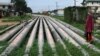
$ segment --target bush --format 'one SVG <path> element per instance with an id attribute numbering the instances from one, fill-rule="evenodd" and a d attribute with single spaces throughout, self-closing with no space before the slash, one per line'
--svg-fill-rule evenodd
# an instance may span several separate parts
<path id="1" fill-rule="evenodd" d="M 32 16 L 30 15 L 23 15 L 21 16 L 17 16 L 7 17 L 2 20 L 4 22 L 12 22 L 17 21 L 28 20 L 32 18 Z"/>
<path id="2" fill-rule="evenodd" d="M 75 21 L 83 23 L 84 22 L 87 15 L 87 7 L 76 7 L 78 12 L 79 19 L 77 21 L 75 17 L 77 16 L 73 14 L 75 14 L 75 7 L 68 7 L 64 9 L 64 17 L 65 21 L 68 20 L 66 21 L 71 22 Z"/>

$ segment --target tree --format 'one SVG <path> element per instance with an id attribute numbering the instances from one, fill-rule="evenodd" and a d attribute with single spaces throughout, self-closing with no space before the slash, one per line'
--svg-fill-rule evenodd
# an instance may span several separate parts
<path id="1" fill-rule="evenodd" d="M 10 2 L 15 3 L 15 11 L 19 13 L 19 15 L 23 15 L 25 13 L 32 13 L 32 11 L 30 7 L 27 7 L 27 4 L 25 0 L 13 0 Z"/>
<path id="2" fill-rule="evenodd" d="M 15 6 L 17 13 L 18 11 L 21 16 L 25 11 L 26 6 L 27 7 L 26 1 L 24 0 L 15 0 Z"/>
<path id="3" fill-rule="evenodd" d="M 32 13 L 32 9 L 29 7 L 26 8 L 26 13 Z"/>

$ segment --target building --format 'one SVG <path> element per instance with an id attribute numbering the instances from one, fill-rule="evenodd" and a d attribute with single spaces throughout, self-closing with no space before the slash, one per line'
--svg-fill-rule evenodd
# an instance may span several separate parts
<path id="1" fill-rule="evenodd" d="M 12 15 L 12 14 L 14 10 L 13 9 L 13 5 L 15 4 L 11 3 L 6 3 L 2 2 L 1 4 L 0 2 L 0 17 L 7 16 L 8 15 Z"/>
<path id="2" fill-rule="evenodd" d="M 96 21 L 96 25 L 100 27 L 100 0 L 83 0 L 83 4 L 82 2 L 83 6 L 86 6 L 87 8 L 87 6 L 92 8 L 92 10 L 97 16 L 95 17 L 97 17 Z"/>
<path id="3" fill-rule="evenodd" d="M 100 13 L 100 0 L 83 0 L 83 4 L 82 2 L 83 6 L 86 6 L 87 8 L 87 6 L 92 8 L 93 12 Z"/>
<path id="4" fill-rule="evenodd" d="M 64 16 L 64 9 L 56 9 L 58 10 L 53 10 L 51 13 L 51 15 L 62 16 Z"/>

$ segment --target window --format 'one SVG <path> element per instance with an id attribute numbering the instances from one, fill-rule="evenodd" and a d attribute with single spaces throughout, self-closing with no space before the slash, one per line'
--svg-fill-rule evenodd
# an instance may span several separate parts
<path id="1" fill-rule="evenodd" d="M 5 5 L 3 5 L 3 8 L 5 8 Z"/>

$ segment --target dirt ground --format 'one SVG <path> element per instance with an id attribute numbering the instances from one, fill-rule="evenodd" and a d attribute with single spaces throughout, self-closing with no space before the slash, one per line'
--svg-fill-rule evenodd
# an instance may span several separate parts
<path id="1" fill-rule="evenodd" d="M 7 25 L 13 25 L 18 23 L 20 22 L 2 22 L 2 19 L 0 19 L 0 26 Z"/>

